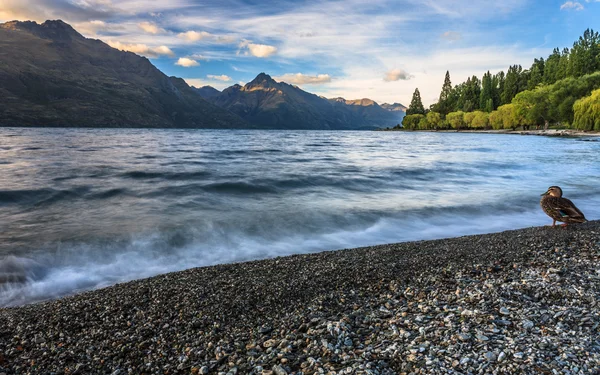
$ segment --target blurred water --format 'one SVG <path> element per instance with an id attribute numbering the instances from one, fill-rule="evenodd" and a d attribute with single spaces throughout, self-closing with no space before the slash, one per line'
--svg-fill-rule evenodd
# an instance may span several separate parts
<path id="1" fill-rule="evenodd" d="M 590 219 L 600 218 L 600 143 L 596 139 L 564 138 L 486 134 L 365 132 L 204 130 L 26 129 L 0 128 L 0 307 L 28 303 L 167 272 L 205 265 L 403 241 L 439 238 L 550 224 L 551 220 L 539 209 L 539 196 L 549 185 L 559 185 Z"/>

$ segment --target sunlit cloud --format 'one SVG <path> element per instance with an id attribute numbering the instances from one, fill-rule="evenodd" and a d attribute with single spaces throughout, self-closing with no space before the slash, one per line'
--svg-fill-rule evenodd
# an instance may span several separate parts
<path id="1" fill-rule="evenodd" d="M 386 73 L 383 79 L 384 81 L 389 82 L 401 80 L 408 80 L 413 77 L 413 76 L 409 74 L 405 71 L 402 69 L 392 69 Z"/>
<path id="2" fill-rule="evenodd" d="M 232 78 L 226 75 L 207 75 L 207 78 L 214 80 L 222 81 L 224 82 L 228 82 L 232 80 Z"/>
<path id="3" fill-rule="evenodd" d="M 138 24 L 138 25 L 142 30 L 148 33 L 153 34 L 164 33 L 165 31 L 164 29 L 160 28 L 155 24 L 150 22 L 142 22 Z"/>
<path id="4" fill-rule="evenodd" d="M 580 3 L 576 1 L 568 1 L 561 5 L 560 9 L 563 10 L 573 10 L 580 11 L 584 9 L 584 6 Z"/>
<path id="5" fill-rule="evenodd" d="M 105 42 L 112 47 L 123 51 L 127 51 L 142 55 L 148 57 L 153 57 L 166 56 L 173 57 L 174 55 L 173 51 L 169 47 L 165 46 L 150 47 L 145 44 L 127 44 L 116 41 L 109 40 Z"/>
<path id="6" fill-rule="evenodd" d="M 177 36 L 180 38 L 190 42 L 195 42 L 212 37 L 212 34 L 209 33 L 204 31 L 199 32 L 191 30 L 186 32 L 180 33 Z"/>
<path id="7" fill-rule="evenodd" d="M 252 42 L 247 40 L 243 40 L 239 45 L 239 49 L 247 49 L 246 54 L 249 52 L 252 56 L 263 58 L 269 57 L 273 55 L 277 52 L 277 48 L 273 46 L 269 45 L 252 43 Z"/>
<path id="8" fill-rule="evenodd" d="M 183 58 L 179 58 L 177 62 L 174 64 L 176 65 L 184 67 L 193 67 L 201 65 L 196 61 L 196 60 L 185 57 L 181 57 Z"/>
<path id="9" fill-rule="evenodd" d="M 333 80 L 329 74 L 319 74 L 315 76 L 305 75 L 301 73 L 292 74 L 288 73 L 283 75 L 273 77 L 275 80 L 297 85 L 316 84 L 322 84 L 331 82 Z"/>

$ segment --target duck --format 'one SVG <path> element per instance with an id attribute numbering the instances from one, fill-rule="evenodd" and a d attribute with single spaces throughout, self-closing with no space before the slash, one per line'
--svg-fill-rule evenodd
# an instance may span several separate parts
<path id="1" fill-rule="evenodd" d="M 560 225 L 564 227 L 571 223 L 583 223 L 587 221 L 584 215 L 575 205 L 572 201 L 566 198 L 562 197 L 563 193 L 562 189 L 558 186 L 550 186 L 545 193 L 541 194 L 542 197 L 540 203 L 541 207 L 546 214 L 553 219 L 552 227 L 556 225 L 556 221 L 564 222 Z"/>

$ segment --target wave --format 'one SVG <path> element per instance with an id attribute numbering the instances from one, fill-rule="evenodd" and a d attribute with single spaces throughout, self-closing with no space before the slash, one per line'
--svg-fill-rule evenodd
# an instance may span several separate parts
<path id="1" fill-rule="evenodd" d="M 139 180 L 148 179 L 180 180 L 187 180 L 204 179 L 212 175 L 212 173 L 204 170 L 196 170 L 198 171 L 184 172 L 163 172 L 155 171 L 157 172 L 147 171 L 132 171 L 124 173 L 120 175 L 121 177 Z"/>
<path id="2" fill-rule="evenodd" d="M 405 241 L 448 237 L 510 229 L 540 223 L 541 212 L 500 205 L 493 207 L 462 206 L 389 212 L 379 211 L 356 213 L 303 212 L 266 217 L 260 215 L 247 222 L 243 217 L 236 221 L 189 223 L 186 227 L 164 228 L 157 232 L 137 235 L 128 239 L 83 243 L 58 243 L 53 253 L 46 252 L 35 259 L 11 257 L 0 260 L 0 280 L 5 280 L 0 286 L 0 306 L 12 306 L 41 301 L 127 281 L 190 268 L 297 254 Z"/>

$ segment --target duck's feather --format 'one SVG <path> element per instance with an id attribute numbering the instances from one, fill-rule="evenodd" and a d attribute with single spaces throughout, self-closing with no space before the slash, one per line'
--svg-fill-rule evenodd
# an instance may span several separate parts
<path id="1" fill-rule="evenodd" d="M 547 215 L 558 221 L 565 222 L 581 223 L 586 221 L 584 214 L 575 206 L 573 202 L 566 198 L 559 197 L 545 196 L 541 201 L 541 206 Z"/>

